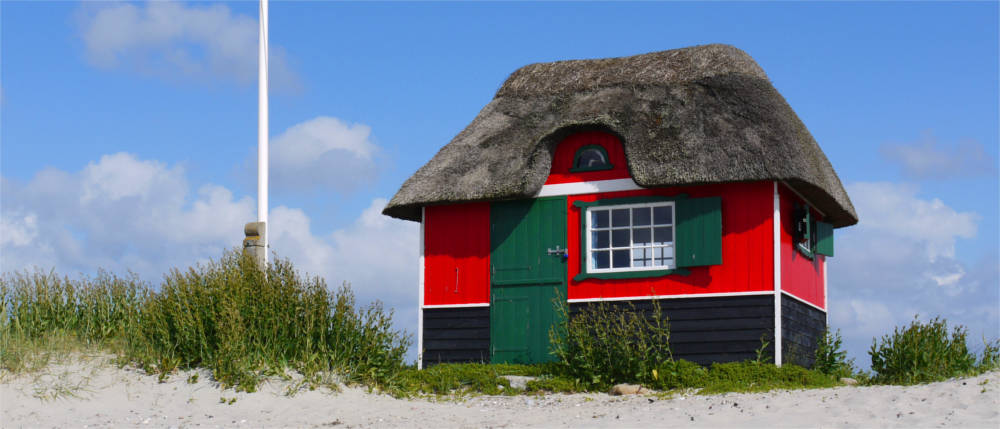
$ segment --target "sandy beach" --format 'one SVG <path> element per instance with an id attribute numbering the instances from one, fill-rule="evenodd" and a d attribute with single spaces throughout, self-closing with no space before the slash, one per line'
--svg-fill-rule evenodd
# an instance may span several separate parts
<path id="1" fill-rule="evenodd" d="M 0 414 L 3 428 L 96 427 L 409 427 L 426 428 L 535 427 L 925 427 L 1000 428 L 1000 372 L 996 371 L 976 377 L 915 386 L 843 387 L 828 389 L 741 394 L 701 395 L 694 394 L 610 396 L 606 394 L 587 394 L 501 397 L 481 396 L 463 400 L 397 399 L 358 388 L 303 390 L 287 395 L 294 382 L 278 380 L 264 384 L 257 393 L 242 393 L 220 389 L 205 372 L 181 372 L 160 383 L 157 378 L 131 369 L 119 369 L 99 358 L 52 365 L 32 375 L 3 373 L 0 382 Z"/>

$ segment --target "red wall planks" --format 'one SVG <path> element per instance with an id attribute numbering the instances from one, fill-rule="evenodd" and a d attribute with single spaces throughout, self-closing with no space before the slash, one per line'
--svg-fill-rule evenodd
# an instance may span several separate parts
<path id="1" fill-rule="evenodd" d="M 771 219 L 773 212 L 773 182 L 754 182 L 667 188 L 569 196 L 568 201 L 568 247 L 571 251 L 568 262 L 568 299 L 586 299 L 660 295 L 674 295 L 763 291 L 773 290 L 773 226 Z M 670 196 L 685 193 L 691 198 L 718 196 L 722 198 L 722 220 L 723 236 L 722 243 L 723 265 L 691 268 L 688 276 L 674 275 L 652 278 L 603 280 L 599 279 L 572 280 L 580 271 L 581 246 L 580 235 L 581 209 L 573 206 L 573 201 L 594 201 L 600 199 L 647 195 Z"/>
<path id="2" fill-rule="evenodd" d="M 489 215 L 489 203 L 473 203 L 441 206 L 429 206 L 425 207 L 424 242 L 425 270 L 424 275 L 424 305 L 466 304 L 489 303 L 489 256 L 490 252 Z"/>
<path id="3" fill-rule="evenodd" d="M 826 256 L 816 254 L 812 260 L 795 249 L 793 243 L 793 225 L 792 220 L 795 203 L 801 204 L 805 203 L 800 197 L 783 185 L 779 184 L 781 226 L 780 232 L 781 238 L 780 252 L 781 256 L 781 289 L 797 297 L 821 308 L 825 308 L 823 266 Z M 822 216 L 813 209 L 811 214 L 817 219 L 821 220 Z"/>
<path id="4" fill-rule="evenodd" d="M 593 131 L 574 134 L 566 138 L 559 144 L 553 157 L 553 161 L 549 177 L 545 184 L 551 184 L 631 178 L 627 165 L 622 145 L 614 135 L 602 132 Z M 607 152 L 609 160 L 613 167 L 609 170 L 585 172 L 570 172 L 577 150 L 586 145 L 601 145 Z"/>

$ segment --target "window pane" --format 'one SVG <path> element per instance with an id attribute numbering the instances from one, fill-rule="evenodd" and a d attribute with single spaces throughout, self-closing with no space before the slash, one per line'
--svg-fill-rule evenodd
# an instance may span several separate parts
<path id="1" fill-rule="evenodd" d="M 637 249 L 632 249 L 632 258 L 633 256 L 632 265 L 634 267 L 641 267 L 652 266 L 652 257 L 651 249 L 647 248 L 641 248 Z"/>
<path id="2" fill-rule="evenodd" d="M 648 228 L 637 228 L 633 230 L 633 246 L 641 246 L 643 245 L 648 246 L 651 241 L 651 230 Z"/>
<path id="3" fill-rule="evenodd" d="M 647 207 L 643 208 L 632 208 L 632 226 L 643 226 L 650 225 L 651 217 L 651 213 L 650 208 Z"/>
<path id="4" fill-rule="evenodd" d="M 673 235 L 672 227 L 655 227 L 654 230 L 653 244 L 657 245 L 661 245 L 666 244 L 672 242 L 672 233 Z"/>
<path id="5" fill-rule="evenodd" d="M 602 231 L 592 231 L 591 242 L 592 248 L 596 249 L 605 248 L 609 248 L 610 231 L 606 230 Z"/>
<path id="6" fill-rule="evenodd" d="M 601 210 L 597 211 L 591 211 L 591 228 L 605 228 L 609 227 L 609 212 L 606 210 Z"/>
<path id="7" fill-rule="evenodd" d="M 608 162 L 602 150 L 594 148 L 590 148 L 579 152 L 577 155 L 576 162 L 574 167 L 579 168 L 591 168 L 604 167 L 608 165 Z"/>
<path id="8" fill-rule="evenodd" d="M 654 266 L 668 266 L 673 264 L 674 251 L 672 247 L 654 247 L 652 251 Z"/>
<path id="9" fill-rule="evenodd" d="M 616 209 L 612 211 L 611 218 L 613 227 L 620 227 L 629 226 L 629 209 Z"/>
<path id="10" fill-rule="evenodd" d="M 605 269 L 610 267 L 610 258 L 609 251 L 594 251 L 596 252 L 591 252 L 592 256 L 592 266 L 597 269 Z"/>
<path id="11" fill-rule="evenodd" d="M 659 207 L 653 207 L 653 219 L 655 224 L 659 225 L 672 223 L 672 206 L 661 206 Z"/>
<path id="12" fill-rule="evenodd" d="M 613 268 L 626 268 L 630 266 L 630 256 L 629 258 L 630 250 L 612 250 L 613 256 Z"/>
<path id="13" fill-rule="evenodd" d="M 629 236 L 630 229 L 617 229 L 612 231 L 612 247 L 627 247 L 630 245 Z"/>

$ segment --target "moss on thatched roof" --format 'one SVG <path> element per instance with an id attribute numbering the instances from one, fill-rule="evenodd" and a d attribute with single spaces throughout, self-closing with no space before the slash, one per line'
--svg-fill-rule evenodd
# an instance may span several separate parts
<path id="1" fill-rule="evenodd" d="M 763 70 L 744 52 L 729 45 L 706 45 L 620 58 L 565 61 L 528 65 L 514 72 L 472 122 L 404 183 L 382 213 L 398 218 L 419 221 L 421 205 L 531 198 L 540 190 L 548 176 L 555 147 L 566 135 L 583 130 L 604 130 L 621 138 L 631 174 L 637 185 L 648 187 L 770 180 L 782 180 L 817 206 L 837 228 L 857 223 L 857 214 L 832 166 L 800 119 L 769 81 Z"/>

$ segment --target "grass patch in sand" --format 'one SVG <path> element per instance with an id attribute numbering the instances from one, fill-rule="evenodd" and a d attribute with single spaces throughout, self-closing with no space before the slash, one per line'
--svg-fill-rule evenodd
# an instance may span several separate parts
<path id="1" fill-rule="evenodd" d="M 492 364 L 473 363 L 451 364 L 446 363 L 434 365 L 422 370 L 411 367 L 403 370 L 384 387 L 386 391 L 398 397 L 405 397 L 417 395 L 462 396 L 471 394 L 506 395 L 521 393 L 518 389 L 512 388 L 509 381 L 501 376 L 507 375 L 530 376 L 543 376 L 546 371 L 546 365 Z"/>
<path id="2" fill-rule="evenodd" d="M 105 350 L 164 378 L 178 369 L 200 367 L 210 369 L 214 378 L 222 384 L 251 392 L 265 376 L 283 376 L 288 368 L 299 372 L 312 382 L 330 382 L 330 374 L 336 374 L 341 380 L 378 386 L 400 373 L 409 338 L 391 328 L 391 314 L 376 303 L 367 307 L 359 307 L 347 285 L 331 292 L 321 278 L 303 278 L 287 260 L 276 260 L 260 271 L 253 260 L 232 250 L 217 261 L 169 273 L 156 291 L 133 275 L 121 277 L 101 272 L 96 278 L 75 280 L 45 272 L 5 274 L 0 281 L 0 367 L 9 372 L 24 371 L 45 363 L 44 355 L 54 343 L 51 339 L 56 334 L 72 339 L 68 342 Z"/>

